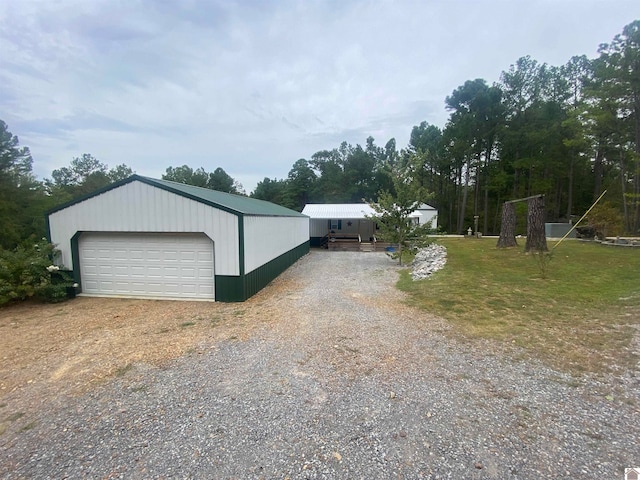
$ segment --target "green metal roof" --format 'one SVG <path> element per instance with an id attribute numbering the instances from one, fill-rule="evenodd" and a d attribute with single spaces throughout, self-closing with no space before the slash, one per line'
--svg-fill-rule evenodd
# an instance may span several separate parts
<path id="1" fill-rule="evenodd" d="M 275 216 L 294 216 L 301 217 L 305 216 L 300 213 L 282 206 L 269 202 L 239 195 L 231 194 L 205 188 L 188 185 L 165 180 L 159 180 L 147 177 L 140 177 L 141 180 L 148 184 L 154 185 L 173 192 L 209 204 L 244 214 L 252 215 Z"/>
<path id="2" fill-rule="evenodd" d="M 126 179 L 115 183 L 77 199 L 52 209 L 48 214 L 64 209 L 70 206 L 134 181 L 139 181 L 149 185 L 154 186 L 173 193 L 232 213 L 244 215 L 302 217 L 307 216 L 282 206 L 269 202 L 239 195 L 236 195 L 170 181 L 150 178 L 137 175 L 133 175 Z"/>

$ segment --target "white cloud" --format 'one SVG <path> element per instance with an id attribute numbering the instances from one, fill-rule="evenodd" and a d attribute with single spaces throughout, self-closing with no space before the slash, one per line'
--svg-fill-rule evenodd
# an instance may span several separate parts
<path id="1" fill-rule="evenodd" d="M 219 165 L 250 190 L 265 176 L 283 178 L 297 158 L 308 158 L 317 150 L 337 147 L 342 140 L 362 144 L 371 134 L 381 146 L 394 136 L 400 148 L 407 143 L 411 127 L 424 120 L 442 127 L 447 117 L 443 99 L 468 79 L 484 78 L 491 83 L 521 56 L 530 55 L 538 61 L 558 65 L 581 53 L 594 57 L 599 43 L 608 41 L 640 14 L 640 7 L 633 1 L 440 1 L 318 1 L 286 0 L 278 2 L 218 1 L 165 2 L 161 1 L 56 1 L 6 2 L 0 5 L 0 116 L 33 152 L 35 173 L 43 177 L 86 151 L 111 166 L 125 162 L 139 173 L 159 177 L 167 167 L 185 164 L 213 171 Z"/>

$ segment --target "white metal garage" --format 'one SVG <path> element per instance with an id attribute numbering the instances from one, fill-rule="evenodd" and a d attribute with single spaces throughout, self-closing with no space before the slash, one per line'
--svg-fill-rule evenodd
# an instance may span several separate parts
<path id="1" fill-rule="evenodd" d="M 125 296 L 215 300 L 213 242 L 203 234 L 119 233 L 100 232 L 102 233 L 83 233 L 79 239 L 79 254 L 83 292 L 90 295 L 109 296 Z"/>
<path id="2" fill-rule="evenodd" d="M 60 253 L 55 264 L 72 272 L 81 295 L 209 300 L 234 302 L 248 299 L 309 251 L 309 218 L 295 211 L 264 201 L 174 182 L 133 175 L 128 178 L 53 209 L 47 215 L 49 240 L 56 245 Z"/>

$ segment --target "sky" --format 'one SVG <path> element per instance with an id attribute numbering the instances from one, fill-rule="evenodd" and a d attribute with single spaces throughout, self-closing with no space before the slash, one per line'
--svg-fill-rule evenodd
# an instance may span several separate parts
<path id="1" fill-rule="evenodd" d="M 393 137 L 399 149 L 407 146 L 412 127 L 424 121 L 443 128 L 448 118 L 444 99 L 467 80 L 482 78 L 492 85 L 518 58 L 528 55 L 540 63 L 561 66 L 576 54 L 596 58 L 599 44 L 611 41 L 625 26 L 640 17 L 640 0 L 414 0 L 234 0 L 0 0 L 0 118 L 32 153 L 34 174 L 40 179 L 50 178 L 52 170 L 69 165 L 73 158 L 88 152 L 110 167 L 124 163 L 141 175 L 160 178 L 168 167 L 186 165 L 212 172 L 220 166 L 250 193 L 261 179 L 286 178 L 294 162 L 320 150 L 337 148 L 341 142 L 364 145 L 370 135 L 380 147 Z"/>

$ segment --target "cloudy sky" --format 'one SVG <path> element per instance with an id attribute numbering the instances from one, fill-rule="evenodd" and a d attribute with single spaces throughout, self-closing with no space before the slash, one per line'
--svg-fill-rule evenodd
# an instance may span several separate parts
<path id="1" fill-rule="evenodd" d="M 318 150 L 335 148 L 343 141 L 363 144 L 370 134 L 381 147 L 393 136 L 399 148 L 407 145 L 412 126 L 424 121 L 443 127 L 448 115 L 444 107 L 445 97 L 467 80 L 483 78 L 491 84 L 520 57 L 526 55 L 551 65 L 563 65 L 574 55 L 596 56 L 599 43 L 608 42 L 627 24 L 640 17 L 639 0 L 426 0 L 422 1 L 298 0 L 0 0 L 0 117 L 33 153 L 35 174 L 42 179 L 83 153 L 89 153 L 110 166 L 125 163 L 139 174 L 159 178 L 168 166 L 204 167 L 208 172 L 220 167 L 244 185 L 248 194 L 263 177 L 284 178 L 297 158 L 309 158 Z"/>

